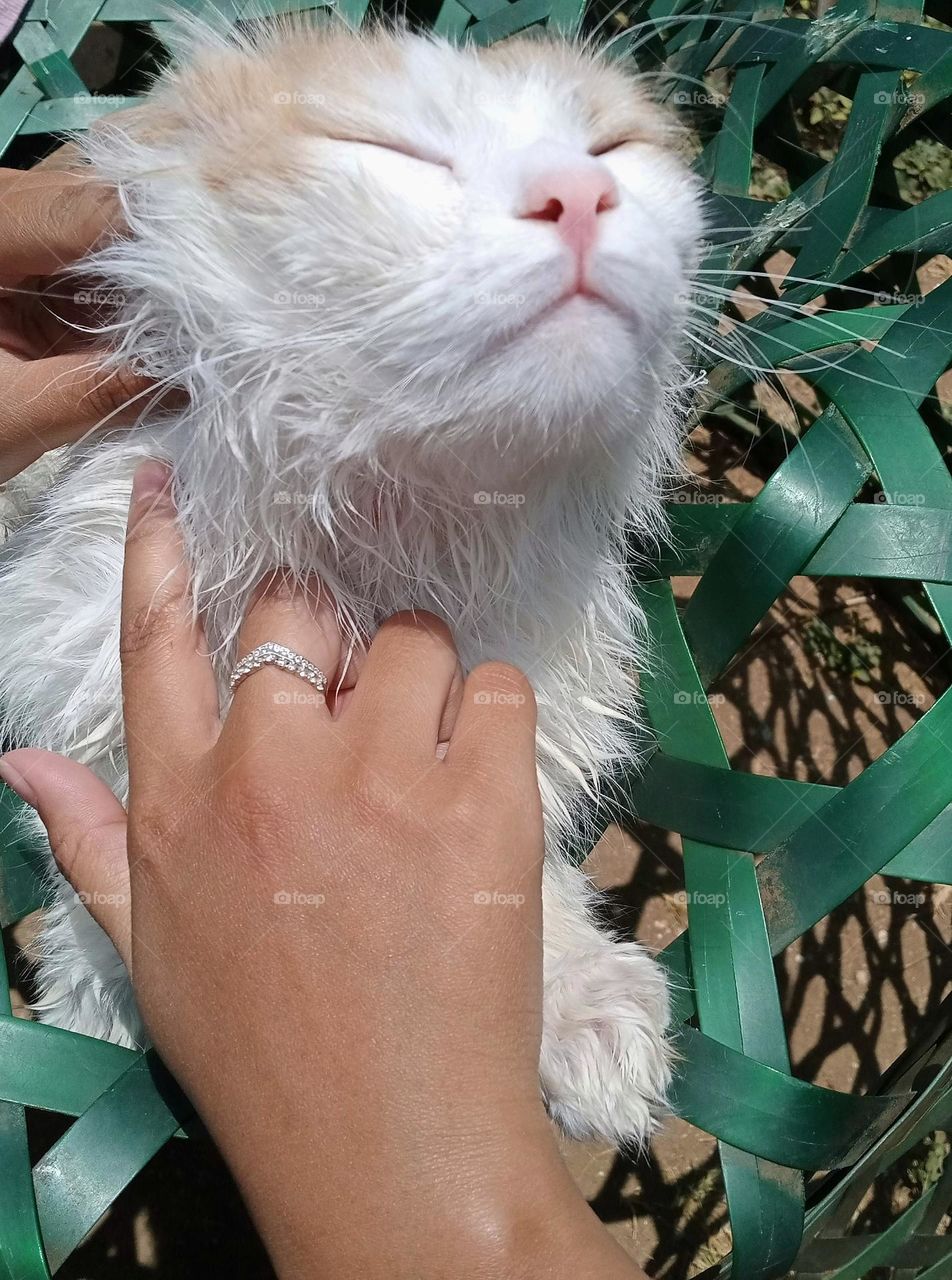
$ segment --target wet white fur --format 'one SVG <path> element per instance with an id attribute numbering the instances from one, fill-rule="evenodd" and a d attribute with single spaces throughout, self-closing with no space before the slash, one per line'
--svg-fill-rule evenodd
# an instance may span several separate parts
<path id="1" fill-rule="evenodd" d="M 660 492 L 678 462 L 684 373 L 678 362 L 685 290 L 700 230 L 696 186 L 668 148 L 635 142 L 603 157 L 621 191 L 620 206 L 604 215 L 591 278 L 619 310 L 580 300 L 516 333 L 560 294 L 572 271 L 552 224 L 513 216 L 524 184 L 544 164 L 574 163 L 593 146 L 584 89 L 601 56 L 525 51 L 517 68 L 429 39 L 382 36 L 357 75 L 360 129 L 384 120 L 408 146 L 447 157 L 453 170 L 377 147 L 300 135 L 294 181 L 255 158 L 216 187 L 205 181 L 225 125 L 194 119 L 192 128 L 153 135 L 107 123 L 83 143 L 98 172 L 119 185 L 133 237 L 99 254 L 96 265 L 125 299 L 115 337 L 121 355 L 189 390 L 190 409 L 73 451 L 60 478 L 5 548 L 0 584 L 0 703 L 14 739 L 74 755 L 125 794 L 117 635 L 123 534 L 133 460 L 156 452 L 172 460 L 197 595 L 220 673 L 233 663 L 236 630 L 250 587 L 276 562 L 319 574 L 333 592 L 347 630 L 367 635 L 385 615 L 414 605 L 449 619 L 466 669 L 487 658 L 507 659 L 529 673 L 540 705 L 539 772 L 548 827 L 545 885 L 545 1027 L 540 1076 L 551 1111 L 569 1132 L 639 1143 L 651 1130 L 668 1081 L 667 996 L 660 970 L 636 942 L 615 940 L 595 925 L 591 885 L 562 853 L 584 790 L 628 752 L 623 731 L 636 712 L 630 669 L 637 664 L 641 620 L 626 589 L 622 545 L 626 525 L 643 537 L 661 530 Z M 40 944 L 41 1018 L 89 1034 L 133 1044 L 142 1036 L 127 977 L 111 944 L 54 872 L 58 893 Z M 321 94 L 327 55 L 319 37 L 259 35 L 229 51 L 190 32 L 179 70 L 158 81 L 152 110 L 176 100 L 195 62 L 262 58 L 272 39 L 297 41 L 296 79 L 278 88 L 302 103 Z M 619 71 L 617 93 L 636 92 Z"/>

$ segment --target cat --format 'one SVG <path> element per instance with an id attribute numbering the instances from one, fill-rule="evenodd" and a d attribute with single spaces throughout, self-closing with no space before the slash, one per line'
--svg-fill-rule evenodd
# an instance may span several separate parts
<path id="1" fill-rule="evenodd" d="M 176 410 L 149 405 L 135 428 L 97 435 L 68 451 L 54 483 L 30 509 L 4 550 L 0 575 L 0 698 L 8 740 L 62 752 L 88 764 L 125 799 L 118 629 L 123 540 L 132 469 L 146 455 L 169 460 L 193 579 L 225 701 L 242 615 L 253 585 L 275 565 L 318 576 L 334 595 L 345 636 L 361 643 L 388 614 L 411 607 L 433 611 L 451 624 L 464 669 L 493 657 L 527 672 L 539 701 L 538 766 L 545 813 L 543 1094 L 551 1114 L 569 1135 L 640 1145 L 659 1123 L 671 1071 L 663 971 L 637 942 L 612 936 L 597 923 L 597 894 L 566 852 L 584 800 L 629 753 L 638 711 L 634 670 L 644 660 L 643 619 L 627 588 L 625 540 L 663 532 L 662 495 L 678 470 L 684 428 L 686 299 L 703 229 L 700 191 L 676 147 L 677 128 L 628 67 L 589 46 L 550 38 L 515 38 L 483 50 L 392 29 L 353 33 L 342 26 L 266 25 L 228 33 L 185 23 L 172 61 L 137 108 L 105 118 L 78 142 L 84 166 L 118 188 L 129 231 L 81 265 L 107 283 L 113 356 L 188 394 Z M 54 897 L 38 944 L 38 1018 L 130 1046 L 144 1041 L 128 977 L 109 941 L 51 864 Z"/>

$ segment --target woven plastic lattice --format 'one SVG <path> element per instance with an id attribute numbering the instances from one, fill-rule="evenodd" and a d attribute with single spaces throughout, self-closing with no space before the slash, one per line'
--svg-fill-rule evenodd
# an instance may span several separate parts
<path id="1" fill-rule="evenodd" d="M 751 503 L 672 507 L 677 544 L 640 590 L 663 662 L 644 690 L 658 745 L 643 776 L 627 782 L 626 808 L 683 837 L 689 928 L 663 955 L 676 980 L 682 1061 L 675 1102 L 683 1115 L 718 1138 L 735 1248 L 727 1266 L 735 1280 L 794 1273 L 860 1277 L 883 1265 L 925 1280 L 952 1275 L 952 1243 L 936 1233 L 952 1196 L 950 1169 L 879 1236 L 849 1234 L 850 1216 L 870 1183 L 925 1135 L 952 1122 L 949 1017 L 936 1019 L 872 1096 L 847 1096 L 792 1078 L 772 958 L 880 871 L 920 880 L 952 882 L 952 693 L 947 693 L 883 756 L 843 788 L 733 772 L 705 694 L 795 574 L 923 582 L 929 608 L 947 640 L 952 624 L 952 482 L 948 466 L 949 440 L 923 410 L 950 358 L 952 280 L 917 301 L 799 314 L 797 308 L 891 255 L 927 255 L 952 248 L 952 190 L 911 205 L 899 196 L 891 161 L 909 140 L 950 130 L 943 104 L 952 92 L 952 35 L 923 21 L 921 2 L 841 0 L 820 19 L 790 16 L 776 3 L 657 0 L 630 6 L 631 34 L 616 42 L 615 53 L 676 70 L 688 86 L 713 70 L 726 70 L 731 93 L 697 162 L 712 189 L 709 266 L 740 282 L 779 249 L 796 256 L 782 307 L 741 325 L 754 364 L 800 370 L 826 405 Z M 5 981 L 0 986 L 0 1278 L 43 1280 L 56 1270 L 124 1187 L 188 1117 L 155 1059 L 11 1016 Z M 165 10 L 156 0 L 36 0 L 12 40 L 22 64 L 0 96 L 0 150 L 25 136 L 84 126 L 122 101 L 91 96 L 71 59 L 91 24 L 101 21 L 161 41 Z M 444 0 L 432 24 L 449 37 L 487 43 L 540 23 L 572 33 L 583 20 L 580 0 Z M 817 158 L 798 139 L 793 105 L 834 77 L 853 105 L 833 160 Z M 17 921 L 41 903 L 28 849 L 13 841 L 2 851 L 2 923 Z M 28 1105 L 78 1119 L 31 1170 L 23 1114 Z M 754 151 L 783 164 L 793 191 L 777 203 L 749 195 Z M 732 397 L 750 377 L 728 363 L 710 369 L 711 388 Z M 678 614 L 669 582 L 674 574 L 701 575 L 688 607 Z M 253 2 L 234 17 L 319 6 Z M 355 24 L 365 18 L 366 0 L 345 0 L 336 8 Z M 855 501 L 871 478 L 883 488 L 884 504 Z M 922 494 L 917 506 L 892 504 L 890 494 Z"/>

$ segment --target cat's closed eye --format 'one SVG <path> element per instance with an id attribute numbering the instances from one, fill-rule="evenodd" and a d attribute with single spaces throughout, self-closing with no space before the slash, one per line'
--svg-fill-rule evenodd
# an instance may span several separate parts
<path id="1" fill-rule="evenodd" d="M 402 155 L 420 162 L 452 170 L 452 165 L 448 159 L 435 153 L 429 153 L 416 148 L 393 141 L 381 141 L 372 139 L 346 136 L 328 137 L 328 141 L 343 142 L 361 146 L 372 147 Z"/>
<path id="2" fill-rule="evenodd" d="M 589 154 L 594 157 L 600 157 L 619 150 L 634 143 L 646 140 L 635 136 L 623 136 L 592 146 L 589 150 Z"/>

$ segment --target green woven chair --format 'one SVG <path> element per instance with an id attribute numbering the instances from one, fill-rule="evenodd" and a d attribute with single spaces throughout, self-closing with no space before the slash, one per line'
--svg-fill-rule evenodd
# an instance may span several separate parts
<path id="1" fill-rule="evenodd" d="M 885 259 L 907 265 L 952 247 L 952 190 L 910 204 L 897 190 L 894 161 L 913 141 L 950 137 L 952 34 L 924 22 L 922 0 L 841 0 L 817 20 L 768 0 L 637 0 L 609 23 L 617 56 L 674 71 L 669 92 L 707 104 L 706 139 L 696 162 L 712 191 L 707 278 L 729 286 L 757 278 L 769 256 L 782 249 L 796 258 L 780 306 L 747 321 L 732 311 L 752 372 L 713 360 L 702 403 L 735 404 L 759 367 L 795 370 L 815 388 L 823 408 L 807 430 L 787 432 L 773 473 L 753 502 L 672 505 L 675 542 L 638 585 L 661 660 L 643 690 L 656 742 L 644 773 L 625 781 L 621 821 L 637 816 L 683 837 L 688 929 L 662 954 L 674 980 L 681 1059 L 674 1102 L 681 1115 L 718 1139 L 734 1252 L 709 1272 L 752 1280 L 785 1274 L 863 1277 L 880 1268 L 904 1280 L 952 1278 L 952 1239 L 938 1232 L 952 1200 L 951 1166 L 879 1235 L 854 1234 L 852 1218 L 868 1188 L 929 1134 L 952 1124 L 952 1010 L 946 1002 L 870 1095 L 845 1095 L 792 1077 L 773 959 L 880 871 L 920 881 L 952 883 L 952 693 L 947 693 L 874 763 L 843 788 L 734 771 L 705 694 L 796 574 L 923 586 L 918 609 L 947 639 L 952 632 L 952 435 L 935 410 L 934 386 L 951 359 L 952 282 L 894 305 L 837 290 Z M 47 1280 L 154 1153 L 190 1123 L 188 1108 L 154 1057 L 12 1017 L 3 981 L 0 992 L 0 1279 Z M 85 126 L 124 100 L 91 96 L 72 57 L 93 22 L 131 32 L 143 51 L 162 38 L 164 14 L 160 0 L 34 0 L 12 43 L 22 64 L 0 95 L 0 151 L 25 147 L 27 138 Z M 431 24 L 449 38 L 487 43 L 542 24 L 571 34 L 583 24 L 583 0 L 442 0 Z M 849 118 L 832 160 L 817 157 L 800 140 L 796 108 L 824 84 L 851 98 Z M 0 876 L 1 923 L 8 926 L 41 905 L 29 849 L 6 826 Z M 24 1118 L 27 1106 L 77 1119 L 31 1169 Z M 758 155 L 784 168 L 792 190 L 778 201 L 751 195 L 752 168 Z M 228 9 L 237 18 L 320 5 L 253 1 Z M 674 575 L 700 576 L 687 607 L 676 609 L 670 581 Z M 713 74 L 731 88 L 725 107 L 694 90 Z M 334 8 L 354 24 L 364 20 L 368 0 L 343 0 Z M 837 300 L 814 315 L 799 308 L 825 293 Z M 856 501 L 874 484 L 884 501 Z"/>

